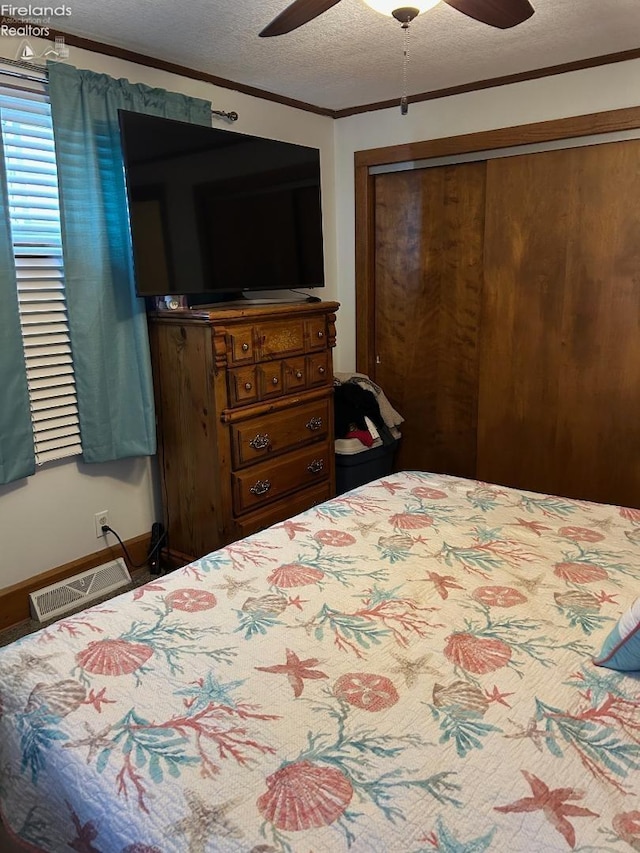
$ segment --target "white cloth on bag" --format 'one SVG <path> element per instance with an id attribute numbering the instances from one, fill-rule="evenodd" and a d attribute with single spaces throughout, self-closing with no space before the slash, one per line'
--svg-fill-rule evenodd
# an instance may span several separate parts
<path id="1" fill-rule="evenodd" d="M 382 389 L 365 374 L 355 372 L 351 373 L 342 373 L 338 372 L 333 375 L 340 385 L 349 382 L 355 382 L 373 393 L 377 400 L 381 416 L 385 423 L 390 429 L 399 426 L 405 420 L 392 406 Z"/>

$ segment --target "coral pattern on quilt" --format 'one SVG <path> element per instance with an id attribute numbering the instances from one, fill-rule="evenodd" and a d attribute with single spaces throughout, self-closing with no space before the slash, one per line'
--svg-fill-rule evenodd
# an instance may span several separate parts
<path id="1" fill-rule="evenodd" d="M 63 620 L 0 651 L 0 803 L 4 824 L 34 850 L 91 853 L 322 853 L 328 851 L 423 853 L 546 853 L 564 851 L 619 853 L 640 849 L 640 677 L 593 666 L 592 656 L 640 589 L 640 511 L 547 496 L 443 475 L 404 471 L 355 490 L 110 601 Z"/>

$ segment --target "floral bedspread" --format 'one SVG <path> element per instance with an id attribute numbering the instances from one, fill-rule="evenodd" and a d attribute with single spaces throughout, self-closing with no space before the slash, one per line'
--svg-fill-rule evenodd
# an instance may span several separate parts
<path id="1" fill-rule="evenodd" d="M 0 651 L 0 801 L 4 823 L 37 850 L 113 853 L 308 852 L 452 853 L 640 850 L 640 677 L 595 667 L 590 659 L 640 589 L 640 511 L 574 501 L 435 474 L 406 472 L 379 480 L 215 553 L 139 589 L 64 620 Z"/>

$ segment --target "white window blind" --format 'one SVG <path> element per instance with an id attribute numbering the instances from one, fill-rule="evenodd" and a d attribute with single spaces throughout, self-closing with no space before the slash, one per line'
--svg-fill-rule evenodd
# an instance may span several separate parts
<path id="1" fill-rule="evenodd" d="M 65 295 L 56 164 L 50 109 L 44 84 L 31 81 L 22 88 L 15 81 L 7 83 L 0 70 L 0 119 L 8 187 L 10 221 L 17 276 L 18 296 L 37 464 L 79 454 L 81 449 L 76 392 Z"/>

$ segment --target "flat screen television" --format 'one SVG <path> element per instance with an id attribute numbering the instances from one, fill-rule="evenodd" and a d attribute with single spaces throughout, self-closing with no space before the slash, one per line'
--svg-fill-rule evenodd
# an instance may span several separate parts
<path id="1" fill-rule="evenodd" d="M 233 299 L 249 291 L 276 291 L 324 287 L 324 271 L 319 149 L 122 110 L 118 111 L 129 206 L 136 292 L 141 297 L 185 295 L 189 305 Z"/>

